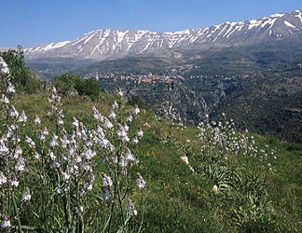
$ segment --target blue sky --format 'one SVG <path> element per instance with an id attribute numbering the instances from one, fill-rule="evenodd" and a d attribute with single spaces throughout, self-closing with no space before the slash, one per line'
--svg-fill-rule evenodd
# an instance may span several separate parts
<path id="1" fill-rule="evenodd" d="M 84 33 L 97 29 L 107 28 L 120 29 L 143 29 L 163 32 L 164 31 L 172 31 L 183 30 L 189 28 L 200 28 L 229 21 L 240 21 L 263 17 L 275 13 L 287 12 L 299 9 L 302 10 L 302 0 L 0 0 L 0 47 L 16 46 L 20 43 L 23 47 L 64 40 L 73 40 Z"/>

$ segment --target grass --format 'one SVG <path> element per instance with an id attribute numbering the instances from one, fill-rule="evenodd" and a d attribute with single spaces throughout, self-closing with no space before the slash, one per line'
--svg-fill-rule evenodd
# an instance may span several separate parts
<path id="1" fill-rule="evenodd" d="M 172 137 L 167 138 L 170 127 L 164 119 L 160 120 L 150 111 L 144 110 L 137 123 L 144 129 L 144 136 L 136 152 L 140 162 L 138 169 L 148 183 L 144 193 L 145 198 L 144 205 L 140 206 L 140 199 L 138 193 L 134 191 L 131 196 L 135 202 L 139 206 L 138 210 L 139 214 L 144 213 L 144 219 L 143 232 L 241 232 L 298 232 L 302 227 L 302 179 L 301 175 L 302 167 L 302 144 L 281 142 L 275 138 L 269 138 L 254 134 L 259 147 L 269 146 L 276 149 L 278 157 L 274 164 L 276 172 L 267 176 L 261 172 L 259 161 L 254 159 L 249 160 L 250 169 L 247 174 L 239 173 L 249 180 L 252 175 L 266 178 L 269 207 L 262 217 L 253 219 L 249 216 L 243 217 L 240 227 L 237 225 L 231 208 L 238 208 L 243 214 L 251 210 L 245 199 L 240 197 L 242 190 L 237 190 L 239 196 L 233 197 L 230 193 L 215 195 L 212 190 L 214 181 L 207 176 L 193 173 L 179 157 L 187 155 L 192 163 L 192 158 L 200 156 L 200 142 L 197 136 L 199 129 L 188 126 L 182 130 L 172 127 Z M 109 106 L 113 103 L 114 96 L 103 94 L 98 102 L 93 102 L 87 99 L 79 97 L 71 97 L 63 99 L 63 108 L 67 119 L 70 123 L 72 116 L 76 116 L 78 120 L 83 121 L 85 125 L 92 125 L 91 107 L 95 106 L 103 113 L 108 112 Z M 48 93 L 25 95 L 17 94 L 14 100 L 17 110 L 24 109 L 30 121 L 34 119 L 35 114 L 45 116 L 50 106 L 47 102 Z M 247 165 L 245 158 L 239 156 L 233 161 L 237 170 Z M 45 125 L 50 125 L 50 120 L 45 117 L 41 119 Z M 31 127 L 25 128 L 29 135 L 33 132 Z M 24 221 L 28 221 L 33 215 L 24 216 Z M 199 164 L 191 164 L 194 168 L 198 168 Z M 243 203 L 234 203 L 235 199 Z"/>

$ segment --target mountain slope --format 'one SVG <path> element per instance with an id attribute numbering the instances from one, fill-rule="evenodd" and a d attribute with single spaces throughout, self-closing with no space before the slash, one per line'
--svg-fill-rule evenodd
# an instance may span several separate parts
<path id="1" fill-rule="evenodd" d="M 145 54 L 175 49 L 195 48 L 202 49 L 213 47 L 221 47 L 243 45 L 250 45 L 263 42 L 272 42 L 289 39 L 302 39 L 302 11 L 297 10 L 286 14 L 275 14 L 260 19 L 241 22 L 227 22 L 222 24 L 200 29 L 191 29 L 175 32 L 166 32 L 162 33 L 143 30 L 124 30 L 105 29 L 93 31 L 84 35 L 73 41 L 66 41 L 37 46 L 25 49 L 25 54 L 28 58 L 51 57 L 56 57 L 86 59 L 99 59 L 99 60 L 120 58 L 129 55 Z"/>

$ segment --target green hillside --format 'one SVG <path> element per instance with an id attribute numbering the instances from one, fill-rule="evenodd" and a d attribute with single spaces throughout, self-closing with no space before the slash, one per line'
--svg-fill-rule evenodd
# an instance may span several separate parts
<path id="1" fill-rule="evenodd" d="M 127 99 L 121 90 L 117 93 L 107 94 L 97 88 L 93 94 L 85 92 L 69 94 L 59 85 L 57 90 L 50 84 L 40 83 L 34 79 L 30 81 L 37 83 L 36 89 L 28 88 L 28 82 L 23 83 L 10 74 L 1 74 L 0 157 L 0 220 L 1 232 L 155 232 L 241 232 L 246 233 L 255 232 L 300 232 L 302 227 L 302 179 L 300 174 L 302 166 L 302 144 L 282 142 L 273 137 L 266 137 L 246 131 L 227 114 L 219 113 L 214 120 L 207 117 L 196 127 L 179 124 L 177 111 L 169 106 L 162 109 L 163 116 L 155 115 L 154 110 L 135 104 L 140 104 L 136 98 Z M 24 67 L 10 64 L 10 72 L 23 71 Z M 72 90 L 84 90 L 87 84 L 84 80 L 79 87 L 71 86 Z"/>

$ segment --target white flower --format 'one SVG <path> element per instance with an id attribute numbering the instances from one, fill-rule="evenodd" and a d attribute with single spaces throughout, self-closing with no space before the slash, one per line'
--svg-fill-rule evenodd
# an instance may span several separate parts
<path id="1" fill-rule="evenodd" d="M 212 189 L 212 191 L 216 194 L 220 193 L 219 192 L 219 189 L 217 185 L 214 185 Z"/>
<path id="2" fill-rule="evenodd" d="M 9 73 L 9 69 L 7 64 L 1 56 L 0 59 L 0 73 L 2 73 L 6 75 L 10 74 Z"/>
<path id="3" fill-rule="evenodd" d="M 5 155 L 9 150 L 8 146 L 7 148 L 3 140 L 0 140 L 0 155 Z"/>
<path id="4" fill-rule="evenodd" d="M 133 116 L 131 115 L 129 115 L 126 120 L 128 121 L 126 122 L 132 122 L 133 120 Z"/>
<path id="5" fill-rule="evenodd" d="M 63 125 L 64 123 L 63 119 L 60 117 L 58 119 L 58 123 L 57 121 L 58 125 Z"/>
<path id="6" fill-rule="evenodd" d="M 95 152 L 90 149 L 86 150 L 85 149 L 82 153 L 82 156 L 89 160 L 91 160 L 96 154 L 96 152 Z"/>
<path id="7" fill-rule="evenodd" d="M 51 151 L 49 151 L 49 156 L 51 160 L 56 160 L 56 158 L 55 154 Z"/>
<path id="8" fill-rule="evenodd" d="M 140 129 L 137 133 L 138 138 L 139 137 L 143 137 L 143 131 Z"/>
<path id="9" fill-rule="evenodd" d="M 75 209 L 76 214 L 78 214 L 83 213 L 84 209 L 84 207 L 80 205 L 81 206 L 76 207 L 76 211 Z"/>
<path id="10" fill-rule="evenodd" d="M 35 151 L 33 157 L 34 155 L 34 159 L 39 160 L 40 158 L 40 154 Z"/>
<path id="11" fill-rule="evenodd" d="M 31 200 L 31 196 L 30 191 L 28 187 L 26 187 L 26 189 L 24 193 L 22 198 L 22 202 L 26 202 Z"/>
<path id="12" fill-rule="evenodd" d="M 43 132 L 41 133 L 45 136 L 47 136 L 49 133 L 46 127 L 45 127 Z"/>
<path id="13" fill-rule="evenodd" d="M 9 185 L 13 187 L 18 187 L 19 183 L 19 182 L 15 176 L 13 176 L 9 182 Z"/>
<path id="14" fill-rule="evenodd" d="M 28 144 L 29 147 L 33 149 L 35 146 L 35 144 L 33 140 L 27 136 L 26 135 L 26 139 L 25 139 Z"/>
<path id="15" fill-rule="evenodd" d="M 79 126 L 79 122 L 74 116 L 73 118 L 73 124 L 72 122 L 73 127 L 78 128 Z"/>
<path id="16" fill-rule="evenodd" d="M 2 230 L 3 229 L 7 229 L 11 227 L 11 224 L 9 220 L 6 219 L 8 218 L 4 215 L 2 216 L 1 225 Z"/>
<path id="17" fill-rule="evenodd" d="M 128 142 L 130 140 L 127 134 L 127 132 L 125 128 L 121 126 L 117 132 L 117 134 L 120 140 L 124 142 Z"/>
<path id="18" fill-rule="evenodd" d="M 188 165 L 189 165 L 189 161 L 187 156 L 183 156 L 182 155 L 181 160 L 187 164 Z"/>
<path id="19" fill-rule="evenodd" d="M 14 93 L 15 91 L 15 87 L 9 82 L 8 81 L 8 86 L 6 90 L 7 93 Z"/>
<path id="20" fill-rule="evenodd" d="M 112 106 L 112 109 L 114 109 L 118 108 L 118 104 L 115 100 Z"/>
<path id="21" fill-rule="evenodd" d="M 129 197 L 128 202 L 128 209 L 127 207 L 129 215 L 132 216 L 137 216 L 137 214 L 138 214 L 136 209 L 135 208 L 133 203 L 131 199 Z"/>
<path id="22" fill-rule="evenodd" d="M 36 115 L 34 120 L 34 124 L 39 125 L 41 122 L 40 118 Z"/>
<path id="23" fill-rule="evenodd" d="M 13 118 L 17 118 L 19 115 L 19 114 L 15 108 L 16 107 L 12 106 L 11 107 L 9 111 L 9 116 Z"/>
<path id="24" fill-rule="evenodd" d="M 16 170 L 21 172 L 24 171 L 25 167 L 25 159 L 23 157 L 19 157 L 17 162 L 15 166 L 15 168 Z"/>
<path id="25" fill-rule="evenodd" d="M 106 120 L 104 124 L 104 126 L 106 129 L 110 129 L 114 126 L 113 125 L 109 120 Z"/>
<path id="26" fill-rule="evenodd" d="M 58 146 L 58 136 L 54 135 L 51 140 L 50 139 L 49 146 L 52 148 Z"/>
<path id="27" fill-rule="evenodd" d="M 145 187 L 146 183 L 144 179 L 143 178 L 140 173 L 137 173 L 138 178 L 137 178 L 136 182 L 138 187 L 140 188 L 138 189 L 143 189 Z"/>
<path id="28" fill-rule="evenodd" d="M 58 162 L 54 161 L 53 160 L 52 166 L 55 168 L 59 168 L 60 166 L 60 164 Z"/>
<path id="29" fill-rule="evenodd" d="M 137 137 L 134 137 L 133 140 L 133 142 L 135 145 L 138 144 L 139 141 Z"/>
<path id="30" fill-rule="evenodd" d="M 139 114 L 140 112 L 140 110 L 136 104 L 135 106 L 132 110 L 133 115 L 135 116 Z"/>
<path id="31" fill-rule="evenodd" d="M 113 184 L 111 177 L 102 172 L 101 174 L 102 178 L 102 185 L 105 187 L 111 187 Z"/>
<path id="32" fill-rule="evenodd" d="M 10 102 L 8 98 L 3 94 L 2 95 L 0 101 L 1 102 L 4 104 L 9 104 Z"/>
<path id="33" fill-rule="evenodd" d="M 62 177 L 62 180 L 66 182 L 67 181 L 70 179 L 70 175 L 64 172 L 61 173 Z"/>
<path id="34" fill-rule="evenodd" d="M 121 89 L 119 89 L 118 94 L 120 97 L 124 97 L 122 96 L 124 95 Z"/>
<path id="35" fill-rule="evenodd" d="M 93 185 L 90 183 L 85 183 L 85 188 L 87 191 L 91 191 L 93 189 Z"/>
<path id="36" fill-rule="evenodd" d="M 0 171 L 0 186 L 3 184 L 7 183 L 7 179 L 4 175 L 3 172 Z"/>
<path id="37" fill-rule="evenodd" d="M 106 203 L 110 200 L 111 196 L 111 194 L 106 187 L 102 187 L 101 191 L 102 195 L 102 198 L 105 203 Z"/>
<path id="38" fill-rule="evenodd" d="M 116 117 L 116 115 L 114 111 L 110 111 L 109 118 L 111 119 L 115 119 Z"/>
<path id="39" fill-rule="evenodd" d="M 22 111 L 18 119 L 18 122 L 23 123 L 27 121 L 27 116 L 26 116 L 24 111 Z"/>
<path id="40" fill-rule="evenodd" d="M 127 149 L 127 151 L 125 155 L 125 159 L 126 165 L 130 162 L 135 162 L 136 161 L 135 156 L 131 153 L 129 149 Z"/>

